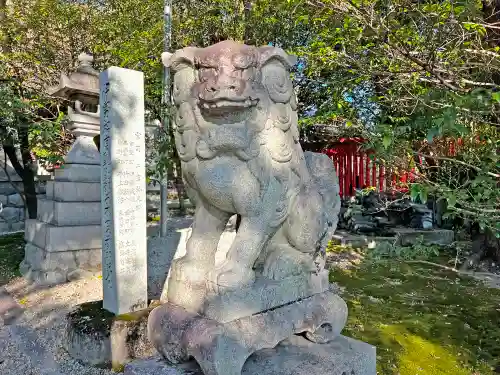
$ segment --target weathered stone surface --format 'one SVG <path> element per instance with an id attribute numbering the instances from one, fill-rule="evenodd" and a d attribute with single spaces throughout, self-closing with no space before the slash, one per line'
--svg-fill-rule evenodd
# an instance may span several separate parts
<path id="1" fill-rule="evenodd" d="M 193 356 L 201 367 L 205 375 L 240 375 L 244 363 L 251 354 L 263 348 L 273 348 L 280 342 L 296 333 L 305 333 L 309 339 L 319 342 L 327 342 L 339 335 L 345 324 L 347 317 L 347 306 L 341 298 L 332 292 L 325 292 L 281 307 L 223 324 L 189 312 L 178 306 L 168 303 L 156 308 L 151 312 L 148 324 L 148 337 L 160 354 L 173 363 L 183 363 Z"/>
<path id="2" fill-rule="evenodd" d="M 20 231 L 24 230 L 25 226 L 25 222 L 23 220 L 22 222 L 14 223 L 11 224 L 11 230 L 14 231 Z"/>
<path id="3" fill-rule="evenodd" d="M 102 307 L 102 300 L 83 304 L 78 306 L 67 315 L 63 346 L 72 357 L 88 365 L 112 367 L 116 370 L 121 370 L 126 363 L 137 358 L 148 358 L 155 353 L 154 349 L 147 338 L 147 321 L 151 308 L 132 313 L 116 316 Z"/>
<path id="4" fill-rule="evenodd" d="M 59 181 L 82 182 L 100 182 L 101 173 L 101 169 L 99 165 L 72 164 L 65 164 L 64 167 L 55 170 L 54 172 L 55 180 Z"/>
<path id="5" fill-rule="evenodd" d="M 221 294 L 208 294 L 202 313 L 207 317 L 222 323 L 228 322 L 264 311 L 272 308 L 276 306 L 280 306 L 327 291 L 329 287 L 328 270 L 323 270 L 319 275 L 311 274 L 306 274 L 295 276 L 291 276 L 285 279 L 278 281 L 263 279 L 259 279 L 250 287 Z"/>
<path id="6" fill-rule="evenodd" d="M 64 252 L 49 252 L 30 243 L 25 244 L 25 262 L 29 264 L 31 269 L 37 271 L 54 271 L 58 269 L 67 269 L 71 270 L 77 268 L 77 264 L 72 251 Z"/>
<path id="7" fill-rule="evenodd" d="M 0 233 L 5 233 L 11 231 L 11 224 L 8 224 L 10 223 L 0 221 Z"/>
<path id="8" fill-rule="evenodd" d="M 32 219 L 26 220 L 25 240 L 49 252 L 53 252 L 86 249 L 97 249 L 101 247 L 101 225 L 81 226 L 72 226 L 58 227 Z"/>
<path id="9" fill-rule="evenodd" d="M 101 135 L 100 140 L 101 166 L 102 232 L 103 282 L 104 308 L 116 314 L 126 313 L 147 307 L 147 255 L 145 150 L 144 79 L 142 72 L 115 67 L 111 67 L 100 74 Z"/>
<path id="10" fill-rule="evenodd" d="M 338 182 L 332 161 L 325 155 L 305 152 L 301 149 L 297 124 L 297 102 L 288 70 L 293 64 L 294 59 L 279 48 L 246 46 L 232 41 L 225 41 L 204 49 L 188 48 L 162 56 L 164 63 L 174 70 L 174 100 L 177 106 L 177 115 L 174 119 L 176 132 L 176 145 L 186 177 L 190 201 L 196 202 L 195 222 L 185 257 L 174 262 L 173 266 L 178 276 L 169 281 L 169 301 L 183 306 L 192 311 L 199 311 L 205 298 L 203 285 L 208 278 L 210 287 L 216 293 L 244 288 L 254 283 L 257 278 L 252 268 L 257 260 L 262 277 L 272 280 L 283 280 L 292 275 L 321 271 L 324 266 L 326 245 L 335 231 L 340 204 Z M 215 258 L 218 242 L 228 220 L 235 212 L 241 216 L 241 225 L 223 263 L 215 268 Z M 236 61 L 245 61 L 241 78 L 235 78 L 235 71 L 241 71 Z M 213 70 L 197 70 L 200 65 L 214 66 Z M 190 286 L 191 296 L 184 297 L 185 285 Z M 204 79 L 194 79 L 202 74 Z"/>
<path id="11" fill-rule="evenodd" d="M 6 222 L 11 223 L 17 222 L 24 219 L 24 209 L 15 207 L 3 207 L 3 210 L 0 211 L 0 220 L 2 220 Z"/>
<path id="12" fill-rule="evenodd" d="M 74 226 L 97 225 L 101 224 L 101 202 L 60 202 L 43 198 L 39 198 L 37 202 L 38 206 L 37 215 L 38 220 L 50 224 L 58 226 Z"/>
<path id="13" fill-rule="evenodd" d="M 8 195 L 0 195 L 0 203 L 2 206 L 6 206 L 8 201 Z"/>
<path id="14" fill-rule="evenodd" d="M 410 246 L 416 243 L 422 239 L 424 244 L 429 245 L 440 245 L 445 246 L 451 244 L 454 240 L 454 233 L 452 230 L 438 229 L 424 230 L 420 230 L 408 228 L 398 228 L 394 230 L 397 234 L 399 240 L 398 244 L 402 246 Z"/>
<path id="15" fill-rule="evenodd" d="M 100 198 L 101 190 L 100 183 L 94 182 L 78 182 L 56 181 L 47 181 L 46 193 L 47 199 L 51 199 L 56 201 L 73 202 L 100 202 Z"/>
<path id="16" fill-rule="evenodd" d="M 328 344 L 318 344 L 310 342 L 300 336 L 293 336 L 272 349 L 263 349 L 250 356 L 243 366 L 242 375 L 367 375 L 376 375 L 376 353 L 374 346 L 343 336 L 338 337 Z M 136 360 L 125 366 L 124 375 L 203 375 L 202 371 L 194 361 L 181 365 L 170 365 L 160 358 L 155 357 L 150 359 Z"/>
<path id="17" fill-rule="evenodd" d="M 16 207 L 20 207 L 23 208 L 24 206 L 24 202 L 20 194 L 16 193 L 17 194 L 12 194 L 8 196 L 8 205 Z"/>
<path id="18" fill-rule="evenodd" d="M 0 194 L 4 195 L 8 195 L 17 193 L 18 190 L 17 191 L 15 187 L 16 185 L 17 189 L 21 190 L 23 189 L 23 184 L 20 182 L 14 182 L 14 187 L 13 184 L 7 181 L 2 181 L 1 177 L 0 179 Z"/>
<path id="19" fill-rule="evenodd" d="M 49 252 L 28 242 L 25 246 L 25 257 L 22 263 L 21 272 L 27 279 L 39 285 L 50 285 L 87 277 L 98 274 L 101 269 L 101 249 L 95 249 Z"/>
<path id="20" fill-rule="evenodd" d="M 65 270 L 41 271 L 32 269 L 28 263 L 24 259 L 20 265 L 19 269 L 24 278 L 30 282 L 34 283 L 41 286 L 49 286 L 53 285 L 60 284 L 66 281 L 67 277 Z"/>
<path id="21" fill-rule="evenodd" d="M 0 147 L 0 164 L 3 168 L 0 168 L 0 184 L 4 181 L 9 181 L 17 182 L 22 180 L 13 167 L 8 156 L 6 156 L 4 152 L 2 147 Z M 15 150 L 18 152 L 18 156 L 20 156 L 19 151 L 19 149 Z M 6 172 L 4 169 L 4 164 L 6 167 Z M 21 158 L 18 159 L 21 160 Z"/>

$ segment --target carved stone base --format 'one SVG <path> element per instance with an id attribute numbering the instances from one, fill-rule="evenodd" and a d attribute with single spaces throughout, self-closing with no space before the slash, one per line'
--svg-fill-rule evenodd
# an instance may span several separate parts
<path id="1" fill-rule="evenodd" d="M 321 344 L 311 343 L 301 336 L 294 336 L 272 349 L 264 349 L 255 353 L 248 359 L 243 367 L 242 375 L 376 375 L 376 348 L 366 343 L 342 336 L 336 338 L 328 344 Z M 160 358 L 155 357 L 150 359 L 136 360 L 125 366 L 124 375 L 203 375 L 202 371 L 194 361 L 180 365 L 169 364 Z"/>
<path id="2" fill-rule="evenodd" d="M 189 312 L 181 307 L 168 303 L 156 308 L 151 312 L 148 322 L 148 338 L 163 357 L 173 363 L 187 362 L 191 357 L 196 360 L 205 375 L 240 375 L 244 364 L 251 354 L 262 349 L 273 348 L 284 340 L 296 334 L 305 333 L 310 340 L 318 342 L 329 342 L 339 335 L 346 322 L 347 316 L 347 306 L 340 297 L 332 292 L 328 291 L 299 301 L 229 322 L 223 323 Z"/>
<path id="3" fill-rule="evenodd" d="M 171 276 L 168 286 L 168 303 L 183 307 L 189 311 L 199 313 L 211 319 L 224 323 L 255 314 L 324 292 L 329 289 L 329 280 L 328 271 L 324 270 L 317 274 L 311 273 L 288 277 L 282 280 L 271 280 L 258 275 L 255 283 L 248 287 L 218 294 L 207 291 L 207 282 L 204 277 L 198 277 L 203 274 L 203 270 L 192 269 L 190 273 L 184 274 L 180 272 L 178 263 L 174 262 L 171 267 Z M 197 275 L 198 279 L 193 279 L 193 275 Z"/>

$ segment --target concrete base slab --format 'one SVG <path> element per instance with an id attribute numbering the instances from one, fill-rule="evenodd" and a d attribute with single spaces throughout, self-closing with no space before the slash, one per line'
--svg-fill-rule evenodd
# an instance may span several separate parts
<path id="1" fill-rule="evenodd" d="M 376 375 L 376 349 L 372 345 L 342 336 L 327 344 L 319 344 L 311 343 L 301 336 L 294 336 L 272 349 L 264 349 L 253 354 L 244 364 L 241 374 L 246 375 L 359 375 Z M 124 375 L 204 375 L 195 361 L 180 365 L 169 365 L 159 357 L 150 359 L 134 361 L 125 366 Z"/>

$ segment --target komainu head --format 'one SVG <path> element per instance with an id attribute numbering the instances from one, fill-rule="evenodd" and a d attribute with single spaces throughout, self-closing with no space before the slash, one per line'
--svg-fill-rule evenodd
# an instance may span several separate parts
<path id="1" fill-rule="evenodd" d="M 218 150 L 242 150 L 251 147 L 250 154 L 240 151 L 239 156 L 251 158 L 256 155 L 261 144 L 267 143 L 271 153 L 277 160 L 287 158 L 292 155 L 293 144 L 298 142 L 297 117 L 296 113 L 297 105 L 289 70 L 295 62 L 295 58 L 285 53 L 282 49 L 270 46 L 254 47 L 227 40 L 206 48 L 187 47 L 172 54 L 164 53 L 162 57 L 164 64 L 174 70 L 174 100 L 177 107 L 177 113 L 174 119 L 179 135 L 178 144 L 179 155 L 185 160 L 199 156 L 207 158 L 214 156 Z M 194 137 L 198 138 L 197 151 L 188 146 L 193 143 Z M 259 147 L 247 143 L 257 139 L 258 134 L 260 144 Z M 267 137 L 273 137 L 273 143 L 268 142 Z M 217 139 L 210 136 L 217 132 Z M 224 127 L 226 131 L 213 129 Z M 207 146 L 206 142 L 213 142 Z"/>

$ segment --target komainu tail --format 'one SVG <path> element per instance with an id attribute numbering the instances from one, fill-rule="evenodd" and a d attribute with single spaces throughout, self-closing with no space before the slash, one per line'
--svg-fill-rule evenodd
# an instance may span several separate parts
<path id="1" fill-rule="evenodd" d="M 337 175 L 332 160 L 325 154 L 310 152 L 304 152 L 305 160 L 312 179 L 322 198 L 328 227 L 323 246 L 325 246 L 332 237 L 336 228 L 341 205 L 341 201 L 339 193 L 339 184 Z"/>

